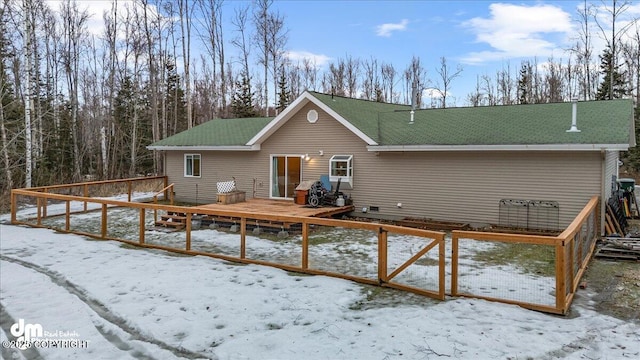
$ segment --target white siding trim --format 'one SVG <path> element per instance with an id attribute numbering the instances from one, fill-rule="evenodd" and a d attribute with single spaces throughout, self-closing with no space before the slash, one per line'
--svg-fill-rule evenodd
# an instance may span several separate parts
<path id="1" fill-rule="evenodd" d="M 531 145 L 400 145 L 378 146 L 367 146 L 368 151 L 376 152 L 391 151 L 399 152 L 420 151 L 599 151 L 604 150 L 623 151 L 628 150 L 629 144 L 535 144 Z"/>

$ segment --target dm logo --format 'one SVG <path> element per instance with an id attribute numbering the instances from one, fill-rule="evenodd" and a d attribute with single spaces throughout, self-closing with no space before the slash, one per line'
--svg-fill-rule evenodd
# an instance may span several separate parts
<path id="1" fill-rule="evenodd" d="M 38 324 L 25 324 L 24 319 L 19 319 L 18 323 L 13 324 L 10 329 L 11 334 L 16 338 L 16 345 L 19 349 L 24 350 L 30 347 L 32 338 L 36 338 L 43 337 L 43 329 L 42 325 Z"/>

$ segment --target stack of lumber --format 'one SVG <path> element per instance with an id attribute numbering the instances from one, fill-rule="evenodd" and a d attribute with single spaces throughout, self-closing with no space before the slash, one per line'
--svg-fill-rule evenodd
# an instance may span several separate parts
<path id="1" fill-rule="evenodd" d="M 623 260 L 640 261 L 640 238 L 613 238 L 609 237 L 602 240 L 602 244 L 597 250 L 595 255 L 597 258 L 601 258 L 617 260 Z"/>
<path id="2" fill-rule="evenodd" d="M 623 210 L 622 209 L 618 200 L 611 197 L 607 202 L 605 218 L 605 228 L 607 236 L 613 236 L 615 235 L 623 237 L 625 236 L 625 232 L 628 225 L 627 219 Z"/>

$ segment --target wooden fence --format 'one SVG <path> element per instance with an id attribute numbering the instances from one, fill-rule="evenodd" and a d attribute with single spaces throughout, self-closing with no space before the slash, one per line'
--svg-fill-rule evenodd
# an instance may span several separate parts
<path id="1" fill-rule="evenodd" d="M 593 253 L 599 232 L 597 224 L 599 198 L 595 195 L 587 204 L 570 225 L 559 236 L 540 236 L 468 231 L 452 231 L 451 290 L 451 296 L 466 296 L 514 304 L 530 309 L 559 314 L 564 314 L 568 311 L 581 278 Z M 494 242 L 513 244 L 527 244 L 551 249 L 554 266 L 553 275 L 550 279 L 549 289 L 553 292 L 552 303 L 537 303 L 528 301 L 514 300 L 514 296 L 479 295 L 480 290 L 471 286 L 463 290 L 460 289 L 461 276 L 460 271 L 460 241 L 471 241 Z M 473 279 L 473 281 L 482 283 L 483 273 L 472 270 L 465 274 Z M 494 292 L 500 293 L 499 287 L 505 287 L 505 280 L 500 283 L 494 283 Z M 506 294 L 520 290 L 531 291 L 521 286 L 506 290 Z M 513 277 L 516 277 L 515 271 Z"/>
<path id="2" fill-rule="evenodd" d="M 400 289 L 443 300 L 445 296 L 445 233 L 384 224 L 307 217 L 259 214 L 234 211 L 223 211 L 200 208 L 149 203 L 131 202 L 131 194 L 128 195 L 128 201 L 124 201 L 54 193 L 47 191 L 50 187 L 34 189 L 13 189 L 11 195 L 11 223 L 31 226 L 50 228 L 60 231 L 88 236 L 96 239 L 114 240 L 141 247 L 152 248 L 193 255 L 202 255 L 240 263 L 266 265 L 283 269 L 288 271 L 336 277 L 367 284 Z M 311 226 L 331 227 L 368 230 L 377 235 L 377 274 L 369 277 L 316 269 L 310 266 L 309 249 L 309 236 Z M 247 257 L 247 225 L 255 221 L 265 221 L 300 224 L 301 228 L 300 260 L 297 265 L 286 264 Z M 207 215 L 233 218 L 239 220 L 239 253 L 234 255 L 200 251 L 192 249 L 192 219 Z M 185 242 L 179 247 L 175 247 L 149 243 L 145 240 L 147 211 L 162 211 L 186 214 Z M 138 216 L 138 232 L 137 241 L 125 239 L 108 235 L 109 219 L 108 207 L 120 207 L 136 209 Z M 432 287 L 422 287 L 410 284 L 400 279 L 401 274 L 430 252 L 436 252 L 435 279 L 429 284 L 436 284 Z M 388 262 L 389 233 L 394 234 L 416 236 L 425 240 L 419 251 L 401 262 Z M 73 230 L 71 226 L 71 202 L 82 202 L 87 210 L 87 203 L 93 204 L 92 208 L 101 211 L 99 232 Z M 45 224 L 43 220 L 47 217 L 47 205 L 51 201 L 65 202 L 65 211 L 57 216 L 65 216 L 64 227 L 57 227 Z M 17 212 L 18 196 L 35 199 L 37 210 L 35 218 L 18 219 Z M 73 184 L 67 186 L 83 188 L 97 183 Z M 119 182 L 136 182 L 142 179 L 126 179 Z M 164 179 L 164 190 L 168 187 Z"/>
<path id="3" fill-rule="evenodd" d="M 384 224 L 307 217 L 258 214 L 235 211 L 226 211 L 151 203 L 132 202 L 132 188 L 137 182 L 153 180 L 160 181 L 163 191 L 169 188 L 166 177 L 152 177 L 11 190 L 11 223 L 50 228 L 60 231 L 78 234 L 100 239 L 116 240 L 136 246 L 159 249 L 186 254 L 208 256 L 234 262 L 272 266 L 289 271 L 342 278 L 362 283 L 405 290 L 442 300 L 445 298 L 445 233 Z M 598 232 L 598 208 L 599 198 L 594 196 L 570 225 L 559 236 L 545 236 L 467 231 L 452 231 L 450 295 L 472 297 L 519 305 L 534 310 L 566 315 L 582 275 L 594 250 Z M 508 279 L 496 278 L 490 286 L 491 295 L 484 294 L 471 287 L 465 288 L 461 285 L 468 276 L 474 283 L 481 283 L 486 269 L 475 268 L 475 273 L 461 273 L 461 261 L 465 261 L 465 256 L 461 256 L 461 242 L 465 244 L 472 243 L 496 244 L 523 244 L 550 250 L 551 275 L 536 277 L 544 295 L 552 293 L 551 302 L 530 300 L 526 295 L 524 300 L 510 296 L 511 291 L 517 293 L 522 288 L 506 290 L 507 296 L 500 296 L 500 289 Z M 370 231 L 377 236 L 377 257 L 374 261 L 377 271 L 371 276 L 319 269 L 310 264 L 310 231 L 311 227 L 325 227 L 355 229 Z M 301 242 L 297 251 L 299 258 L 294 264 L 260 259 L 247 255 L 247 225 L 259 221 L 298 224 L 301 229 Z M 206 215 L 238 219 L 239 225 L 239 244 L 237 254 L 226 254 L 192 249 L 192 221 Z M 186 228 L 184 232 L 184 242 L 179 246 L 170 246 L 146 242 L 147 211 L 152 212 L 162 211 L 186 214 Z M 138 215 L 137 230 L 137 241 L 108 235 L 109 217 L 108 207 L 134 208 Z M 82 212 L 87 211 L 87 204 L 92 204 L 92 209 L 101 211 L 99 232 L 75 230 L 71 228 L 71 201 L 84 204 Z M 388 260 L 389 234 L 408 235 L 426 239 L 421 248 L 402 259 Z M 434 278 L 426 285 L 417 285 L 399 279 L 407 270 L 431 252 L 435 252 Z M 89 197 L 89 188 L 112 183 L 127 184 L 127 201 Z M 65 202 L 65 212 L 56 215 L 65 217 L 64 228 L 44 224 L 43 220 L 47 217 L 47 207 L 50 201 Z M 34 200 L 37 210 L 35 216 L 17 219 L 18 196 Z M 59 194 L 54 189 L 82 189 L 81 195 Z M 519 270 L 511 269 L 510 277 L 516 281 L 521 274 Z M 165 194 L 165 199 L 171 199 L 170 194 Z"/>

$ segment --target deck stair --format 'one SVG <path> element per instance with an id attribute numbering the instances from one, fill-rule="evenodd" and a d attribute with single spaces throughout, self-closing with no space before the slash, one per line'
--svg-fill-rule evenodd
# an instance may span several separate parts
<path id="1" fill-rule="evenodd" d="M 180 230 L 186 228 L 186 216 L 183 214 L 172 213 L 168 213 L 165 215 L 161 215 L 160 218 L 162 218 L 154 223 L 158 227 L 172 228 L 176 230 Z"/>

